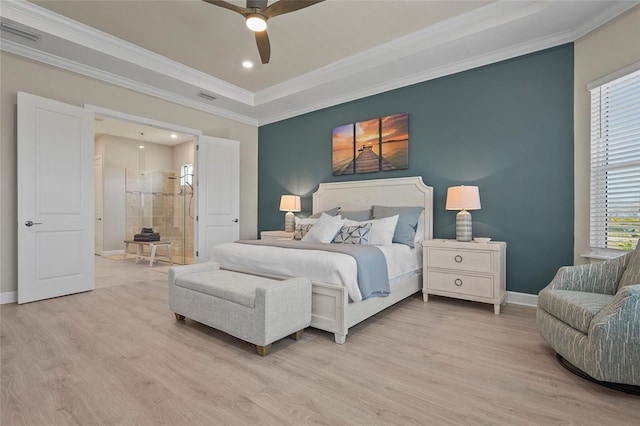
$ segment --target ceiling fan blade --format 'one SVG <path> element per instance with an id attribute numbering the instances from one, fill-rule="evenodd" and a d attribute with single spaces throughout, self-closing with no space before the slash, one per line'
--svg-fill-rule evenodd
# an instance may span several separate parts
<path id="1" fill-rule="evenodd" d="M 270 45 L 269 39 L 266 30 L 261 32 L 255 32 L 255 37 L 262 64 L 266 64 L 269 63 L 271 50 Z"/>
<path id="2" fill-rule="evenodd" d="M 249 12 L 244 8 L 235 5 L 221 0 L 203 0 L 203 1 L 213 5 L 228 9 L 229 10 L 236 12 L 244 16 Z"/>
<path id="3" fill-rule="evenodd" d="M 267 18 L 271 18 L 280 15 L 302 9 L 324 1 L 325 0 L 280 0 L 268 6 L 263 12 L 267 17 Z"/>

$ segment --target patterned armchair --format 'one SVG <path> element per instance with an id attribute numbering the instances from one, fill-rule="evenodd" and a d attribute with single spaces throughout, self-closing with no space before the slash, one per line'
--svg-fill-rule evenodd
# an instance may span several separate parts
<path id="1" fill-rule="evenodd" d="M 640 386 L 640 241 L 634 251 L 618 258 L 601 263 L 560 268 L 554 279 L 538 296 L 537 327 L 540 334 L 558 354 L 574 366 L 597 381 L 636 386 Z"/>

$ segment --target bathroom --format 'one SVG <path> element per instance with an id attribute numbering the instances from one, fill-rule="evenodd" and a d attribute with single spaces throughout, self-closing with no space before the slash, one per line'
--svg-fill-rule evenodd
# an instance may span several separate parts
<path id="1" fill-rule="evenodd" d="M 194 185 L 194 136 L 105 117 L 97 117 L 95 123 L 95 191 L 96 255 L 115 260 L 123 260 L 125 240 L 131 240 L 144 228 L 152 228 L 160 237 L 163 242 L 171 242 L 171 260 L 176 264 L 192 264 L 194 255 L 194 223 L 196 204 Z M 167 266 L 169 259 L 167 250 L 162 247 L 158 249 L 157 263 L 153 266 Z M 134 251 L 129 254 L 135 254 L 136 247 L 130 247 Z M 127 256 L 132 260 L 136 256 Z"/>

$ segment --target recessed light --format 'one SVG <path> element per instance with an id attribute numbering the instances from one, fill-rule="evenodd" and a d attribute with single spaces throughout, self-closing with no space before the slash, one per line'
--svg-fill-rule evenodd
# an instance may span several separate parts
<path id="1" fill-rule="evenodd" d="M 173 133 L 169 136 L 173 139 L 175 139 L 179 136 L 177 134 Z"/>
<path id="2" fill-rule="evenodd" d="M 246 60 L 242 62 L 242 66 L 247 69 L 249 69 L 253 67 L 253 62 L 249 61 L 250 60 Z"/>
<path id="3" fill-rule="evenodd" d="M 139 145 L 139 149 L 144 149 L 145 146 L 143 145 Z"/>

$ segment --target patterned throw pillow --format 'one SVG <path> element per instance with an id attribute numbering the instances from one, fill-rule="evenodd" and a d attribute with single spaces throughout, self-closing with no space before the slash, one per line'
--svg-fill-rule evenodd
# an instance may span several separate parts
<path id="1" fill-rule="evenodd" d="M 369 244 L 369 239 L 371 228 L 371 223 L 367 223 L 359 225 L 351 226 L 343 226 L 334 239 L 332 243 L 353 244 Z"/>
<path id="2" fill-rule="evenodd" d="M 294 240 L 301 240 L 309 231 L 313 225 L 314 224 L 297 224 L 295 225 L 294 234 Z"/>

